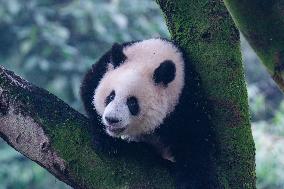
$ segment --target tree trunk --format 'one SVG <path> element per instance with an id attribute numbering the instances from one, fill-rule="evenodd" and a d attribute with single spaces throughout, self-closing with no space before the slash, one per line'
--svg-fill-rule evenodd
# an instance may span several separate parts
<path id="1" fill-rule="evenodd" d="M 205 95 L 213 107 L 208 109 L 212 124 L 213 135 L 216 139 L 215 147 L 217 152 L 215 157 L 216 171 L 211 175 L 216 175 L 219 182 L 219 188 L 255 188 L 256 175 L 255 174 L 255 149 L 250 125 L 247 95 L 243 66 L 241 60 L 240 44 L 239 33 L 235 26 L 222 1 L 216 0 L 180 0 L 176 1 L 172 0 L 156 0 L 165 14 L 166 21 L 172 37 L 180 46 L 184 48 L 192 63 L 201 77 L 203 88 Z"/>
<path id="2" fill-rule="evenodd" d="M 265 65 L 272 77 L 278 85 L 280 89 L 284 92 L 284 0 L 248 0 L 250 1 L 242 0 L 224 0 L 224 1 L 234 20 L 237 26 L 240 30 L 261 59 L 263 64 Z"/>
<path id="3" fill-rule="evenodd" d="M 124 153 L 114 156 L 95 152 L 92 147 L 91 134 L 90 130 L 93 125 L 82 115 L 51 94 L 34 86 L 3 68 L 0 68 L 0 136 L 6 140 L 10 145 L 23 154 L 48 170 L 59 179 L 76 188 L 96 188 L 100 189 L 115 188 L 159 188 L 163 189 L 174 188 L 174 182 L 169 173 L 162 165 L 158 163 L 150 151 L 137 144 L 124 149 Z M 223 4 L 216 0 L 202 0 L 198 1 L 190 0 L 157 0 L 166 17 L 167 23 L 173 38 L 179 45 L 183 47 L 202 80 L 202 88 L 210 106 L 204 107 L 212 123 L 211 129 L 214 136 L 214 168 L 210 174 L 215 176 L 219 187 L 211 186 L 211 188 L 255 188 L 255 176 L 254 145 L 250 127 L 246 90 L 239 46 L 239 35 Z"/>

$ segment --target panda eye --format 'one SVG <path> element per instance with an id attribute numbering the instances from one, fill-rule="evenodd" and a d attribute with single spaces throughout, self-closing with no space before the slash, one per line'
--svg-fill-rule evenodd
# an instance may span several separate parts
<path id="1" fill-rule="evenodd" d="M 112 101 L 114 100 L 115 96 L 115 91 L 114 90 L 109 94 L 110 95 L 106 97 L 105 104 L 107 105 Z"/>
<path id="2" fill-rule="evenodd" d="M 129 97 L 127 100 L 127 105 L 131 114 L 134 116 L 138 114 L 139 112 L 139 106 L 138 101 L 136 97 L 132 96 L 133 97 Z"/>

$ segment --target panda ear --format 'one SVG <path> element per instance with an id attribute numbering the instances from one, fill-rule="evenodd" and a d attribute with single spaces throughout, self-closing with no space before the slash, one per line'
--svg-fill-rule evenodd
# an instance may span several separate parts
<path id="1" fill-rule="evenodd" d="M 153 76 L 153 79 L 156 84 L 161 84 L 167 87 L 167 85 L 175 79 L 176 69 L 175 64 L 170 60 L 166 60 L 162 62 L 159 67 L 155 69 Z"/>
<path id="2" fill-rule="evenodd" d="M 114 43 L 111 49 L 111 63 L 115 69 L 117 67 L 124 62 L 127 57 L 123 54 L 123 46 L 117 43 Z"/>

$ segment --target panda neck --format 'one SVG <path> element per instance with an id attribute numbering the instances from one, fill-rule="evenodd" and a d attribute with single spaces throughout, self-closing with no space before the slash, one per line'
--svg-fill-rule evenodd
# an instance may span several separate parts
<path id="1" fill-rule="evenodd" d="M 175 162 L 175 158 L 173 155 L 169 145 L 168 145 L 164 142 L 163 141 L 160 136 L 159 136 L 155 134 L 147 134 L 149 135 L 145 135 L 137 137 L 133 140 L 131 141 L 139 142 L 143 142 L 153 147 L 155 150 L 163 159 L 168 160 L 172 162 Z"/>

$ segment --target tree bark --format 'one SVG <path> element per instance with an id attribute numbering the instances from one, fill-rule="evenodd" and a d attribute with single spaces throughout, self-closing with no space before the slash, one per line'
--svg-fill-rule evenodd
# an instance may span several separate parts
<path id="1" fill-rule="evenodd" d="M 106 154 L 96 153 L 92 147 L 91 127 L 94 127 L 87 118 L 74 110 L 58 98 L 44 90 L 36 87 L 0 66 L 0 136 L 10 145 L 18 151 L 45 168 L 59 179 L 75 188 L 97 189 L 140 188 L 173 188 L 173 180 L 166 169 L 161 166 L 151 152 L 139 145 L 129 146 L 129 149 L 122 149 L 121 154 L 117 154 L 113 156 Z"/>
<path id="2" fill-rule="evenodd" d="M 284 91 L 284 0 L 252 0 L 248 1 L 244 0 L 224 0 L 225 4 L 230 12 L 237 26 L 243 34 L 253 48 L 264 64 L 281 90 Z"/>
<path id="3" fill-rule="evenodd" d="M 214 145 L 216 149 L 215 160 L 216 168 L 211 175 L 216 175 L 219 186 L 216 188 L 256 188 L 255 161 L 255 148 L 250 125 L 246 85 L 245 83 L 243 66 L 241 60 L 240 44 L 239 33 L 234 24 L 223 2 L 218 0 L 201 0 L 197 1 L 193 0 L 156 0 L 165 14 L 166 21 L 172 37 L 185 51 L 201 77 L 203 89 L 211 107 L 206 107 L 208 114 L 212 122 L 213 135 L 216 141 Z"/>
<path id="4" fill-rule="evenodd" d="M 91 132 L 92 123 L 88 122 L 87 118 L 75 111 L 59 99 L 45 91 L 34 86 L 1 67 L 0 70 L 0 135 L 12 146 L 26 156 L 40 164 L 61 180 L 76 188 L 97 188 L 101 189 L 110 188 L 174 188 L 174 182 L 169 173 L 163 166 L 158 163 L 149 151 L 138 144 L 125 149 L 124 153 L 113 156 L 96 152 L 92 149 Z M 211 186 L 211 188 L 255 188 L 255 163 L 254 159 L 255 151 L 250 127 L 246 89 L 240 51 L 239 34 L 222 2 L 215 0 L 202 0 L 198 1 L 190 0 L 156 0 L 165 14 L 167 23 L 173 38 L 184 50 L 202 79 L 202 88 L 209 104 L 203 108 L 212 123 L 211 128 L 214 138 L 214 169 L 207 170 L 216 178 L 218 186 Z"/>

